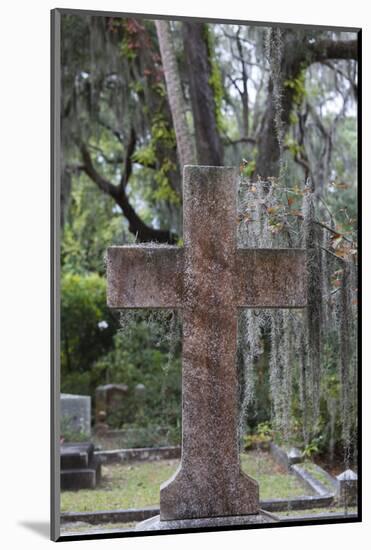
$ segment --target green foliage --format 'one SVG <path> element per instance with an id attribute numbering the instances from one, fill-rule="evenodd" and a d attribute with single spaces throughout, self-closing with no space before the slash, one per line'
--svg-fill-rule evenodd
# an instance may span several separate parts
<path id="1" fill-rule="evenodd" d="M 218 63 L 215 57 L 216 56 L 212 56 L 210 62 L 211 60 L 211 72 L 209 80 L 209 83 L 213 91 L 214 100 L 215 104 L 215 111 L 217 126 L 219 131 L 223 131 L 225 127 L 224 124 L 222 112 L 222 104 L 224 96 L 224 90 L 221 71 Z"/>
<path id="2" fill-rule="evenodd" d="M 294 157 L 296 156 L 304 150 L 303 146 L 299 145 L 297 141 L 293 139 L 290 135 L 287 135 L 285 139 L 285 145 L 290 152 L 291 152 Z"/>
<path id="3" fill-rule="evenodd" d="M 173 150 L 176 146 L 175 132 L 168 124 L 164 117 L 160 114 L 156 114 L 153 118 L 153 122 L 151 128 L 151 137 L 148 144 L 136 150 L 132 157 L 133 161 L 138 162 L 145 167 L 152 168 L 156 165 L 156 169 L 153 175 L 153 179 L 158 186 L 147 188 L 145 194 L 146 200 L 152 202 L 164 202 L 179 207 L 181 203 L 181 198 L 171 185 L 170 174 L 176 172 L 177 166 L 170 158 L 165 158 L 159 166 L 158 165 L 156 152 L 159 148 L 167 150 Z"/>
<path id="4" fill-rule="evenodd" d="M 97 274 L 81 275 L 67 273 L 62 276 L 61 291 L 61 320 L 62 324 L 61 353 L 62 391 L 69 393 L 81 393 L 93 395 L 97 386 L 104 383 L 123 383 L 128 385 L 129 391 L 124 404 L 108 416 L 107 421 L 112 428 L 122 428 L 135 426 L 147 429 L 141 440 L 136 437 L 136 444 L 147 445 L 152 438 L 148 431 L 154 429 L 153 438 L 157 441 L 156 426 L 165 426 L 170 430 L 166 438 L 174 443 L 180 442 L 180 390 L 181 368 L 179 344 L 161 336 L 168 329 L 162 328 L 160 322 L 152 321 L 148 323 L 148 312 L 143 312 L 135 322 L 130 323 L 130 329 L 117 332 L 118 322 L 106 305 L 106 281 Z M 74 436 L 66 426 L 64 436 L 70 439 Z M 144 384 L 145 390 L 141 393 L 136 391 L 137 384 Z"/>
<path id="5" fill-rule="evenodd" d="M 170 171 L 176 169 L 176 165 L 168 159 L 164 161 L 159 170 L 156 171 L 154 178 L 158 185 L 158 187 L 154 190 L 153 194 L 153 198 L 160 201 L 162 200 L 174 205 L 179 206 L 181 202 L 179 194 L 172 189 L 168 175 Z"/>
<path id="6" fill-rule="evenodd" d="M 319 447 L 317 441 L 312 441 L 305 446 L 302 452 L 302 456 L 306 459 L 310 459 L 316 454 L 319 452 Z"/>
<path id="7" fill-rule="evenodd" d="M 215 116 L 218 130 L 221 132 L 225 130 L 225 125 L 222 113 L 222 105 L 225 94 L 221 69 L 215 51 L 215 38 L 208 24 L 204 25 L 205 40 L 207 45 L 210 67 L 210 72 L 209 83 L 213 92 L 215 107 Z"/>
<path id="8" fill-rule="evenodd" d="M 132 61 L 136 58 L 137 54 L 135 50 L 129 37 L 125 36 L 122 41 L 121 44 L 120 51 L 123 57 L 131 61 Z"/>
<path id="9" fill-rule="evenodd" d="M 104 257 L 105 251 L 109 245 L 122 243 L 124 233 L 124 222 L 121 212 L 117 209 L 113 210 L 114 203 L 111 198 L 101 193 L 83 174 L 78 177 L 72 177 L 72 185 L 68 215 L 63 230 L 61 246 L 61 259 L 62 271 L 81 274 L 96 272 L 101 275 L 105 274 Z"/>
<path id="10" fill-rule="evenodd" d="M 244 446 L 245 450 L 249 450 L 253 449 L 258 448 L 265 450 L 269 450 L 269 445 L 273 438 L 273 430 L 268 422 L 262 422 L 257 425 L 256 430 L 252 433 L 243 437 Z"/>
<path id="11" fill-rule="evenodd" d="M 254 160 L 250 160 L 250 161 L 243 165 L 242 164 L 241 171 L 241 175 L 245 177 L 249 178 L 255 173 L 256 167 L 256 161 Z"/>
<path id="12" fill-rule="evenodd" d="M 293 101 L 294 105 L 300 105 L 305 97 L 307 93 L 305 85 L 305 78 L 306 74 L 304 70 L 302 70 L 299 75 L 295 78 L 285 80 L 283 84 L 284 87 L 293 91 Z"/>
<path id="13" fill-rule="evenodd" d="M 97 274 L 81 275 L 69 273 L 62 274 L 61 286 L 61 388 L 64 393 L 91 393 L 95 386 L 96 381 L 92 375 L 91 369 L 96 360 L 111 348 L 113 341 L 113 334 L 118 326 L 111 311 L 106 307 L 106 283 L 103 277 Z"/>
<path id="14" fill-rule="evenodd" d="M 88 18 L 64 15 L 62 19 L 63 109 L 63 135 L 64 161 L 72 176 L 72 187 L 61 247 L 62 273 L 62 319 L 61 334 L 62 390 L 74 393 L 92 393 L 97 385 L 109 381 L 129 384 L 130 396 L 124 408 L 108 419 L 113 428 L 134 423 L 148 433 L 156 423 L 169 425 L 179 435 L 180 401 L 180 350 L 169 360 L 170 342 L 158 343 L 156 326 L 149 330 L 144 316 L 132 329 L 130 335 L 113 336 L 117 322 L 105 305 L 104 254 L 106 247 L 136 238 L 126 233 L 127 223 L 112 199 L 103 193 L 81 170 L 81 159 L 76 143 L 82 141 L 88 145 L 94 165 L 102 176 L 115 184 L 119 184 L 131 128 L 136 132 L 136 149 L 132 157 L 134 164 L 127 189 L 130 202 L 146 224 L 156 223 L 163 227 L 175 227 L 179 217 L 181 198 L 177 192 L 180 175 L 176 163 L 176 141 L 168 104 L 153 21 L 112 18 Z M 293 98 L 293 109 L 289 116 L 289 137 L 279 145 L 286 145 L 288 162 L 284 180 L 288 188 L 302 182 L 303 168 L 295 165 L 294 156 L 307 158 L 314 175 L 321 163 L 324 138 L 314 117 L 305 113 L 307 101 L 318 114 L 326 130 L 330 130 L 333 120 L 337 119 L 326 176 L 331 175 L 332 182 L 318 182 L 325 188 L 322 195 L 334 216 L 333 226 L 347 238 L 356 225 L 357 128 L 353 100 L 349 101 L 341 112 L 339 105 L 356 79 L 356 75 L 344 78 L 340 74 L 353 75 L 351 62 L 333 61 L 336 72 L 322 64 L 314 65 L 307 71 L 302 70 L 297 78 L 284 80 L 283 87 Z M 211 74 L 209 82 L 213 92 L 218 130 L 228 137 L 225 154 L 230 164 L 235 165 L 244 157 L 250 160 L 240 171 L 250 179 L 256 172 L 257 147 L 266 142 L 263 138 L 270 77 L 260 43 L 265 30 L 250 26 L 243 29 L 244 54 L 249 82 L 257 91 L 249 96 L 249 143 L 241 143 L 240 126 L 242 109 L 240 95 L 232 85 L 241 81 L 241 63 L 231 54 L 236 44 L 236 28 L 204 25 Z M 338 336 L 328 335 L 322 358 L 320 412 L 318 422 L 312 429 L 304 452 L 320 452 L 341 441 L 341 411 L 332 412 L 332 404 L 340 404 L 341 392 L 338 371 Z M 256 428 L 249 436 L 249 444 L 265 444 L 269 435 L 259 428 L 262 421 L 273 420 L 269 382 L 268 349 L 263 354 L 261 367 L 253 356 L 256 385 L 253 404 L 249 404 L 247 424 Z M 282 207 L 265 205 L 266 194 L 261 197 L 260 210 L 266 209 L 267 216 L 254 223 L 247 211 L 244 221 L 250 229 L 265 224 L 268 236 L 274 238 L 273 245 L 281 245 L 289 227 L 296 229 L 300 221 L 299 200 L 292 198 L 292 188 L 287 191 Z M 292 435 L 301 444 L 302 418 L 298 364 L 290 359 L 293 368 Z M 179 23 L 173 34 L 184 92 L 188 86 Z M 303 30 L 302 46 L 310 56 L 307 40 L 321 35 Z M 134 394 L 136 383 L 145 383 L 146 391 L 142 399 Z M 277 92 L 281 90 L 281 63 L 276 63 Z M 276 112 L 285 106 L 276 93 Z M 97 325 L 102 320 L 108 322 L 108 328 L 102 330 Z M 303 137 L 299 131 L 299 116 L 305 127 Z M 186 116 L 192 120 L 190 108 Z M 277 383 L 277 393 L 283 389 Z M 325 219 L 320 211 L 318 219 Z"/>
<path id="15" fill-rule="evenodd" d="M 170 128 L 165 118 L 161 113 L 157 113 L 153 118 L 151 130 L 152 141 L 153 140 L 155 144 L 159 142 L 164 146 L 170 149 L 176 147 L 176 140 L 174 128 Z"/>
<path id="16" fill-rule="evenodd" d="M 132 156 L 132 160 L 141 164 L 147 167 L 151 166 L 156 162 L 156 157 L 155 150 L 151 142 L 149 145 L 138 148 Z"/>
<path id="17" fill-rule="evenodd" d="M 78 430 L 73 426 L 71 417 L 65 416 L 61 418 L 61 423 L 60 428 L 61 438 L 65 443 L 70 442 L 84 442 L 89 440 L 90 436 L 82 430 Z"/>
<path id="18" fill-rule="evenodd" d="M 104 379 L 109 383 L 125 383 L 130 388 L 124 404 L 115 413 L 108 416 L 107 421 L 114 428 L 122 428 L 129 424 L 139 426 L 153 425 L 176 426 L 179 430 L 180 410 L 181 372 L 180 349 L 177 349 L 174 357 L 169 357 L 171 343 L 166 341 L 161 342 L 157 341 L 162 328 L 155 322 L 147 323 L 148 314 L 143 312 L 142 318 L 135 321 L 128 331 L 124 330 L 115 335 L 113 349 L 97 361 L 94 367 L 94 376 L 100 379 Z M 141 395 L 136 394 L 135 390 L 136 384 L 142 384 L 146 387 Z"/>
<path id="19" fill-rule="evenodd" d="M 144 92 L 144 86 L 142 82 L 140 81 L 133 81 L 129 83 L 130 90 L 131 89 L 137 94 Z"/>

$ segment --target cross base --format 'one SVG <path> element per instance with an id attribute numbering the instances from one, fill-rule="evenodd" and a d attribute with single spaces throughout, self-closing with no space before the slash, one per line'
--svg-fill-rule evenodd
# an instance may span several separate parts
<path id="1" fill-rule="evenodd" d="M 192 457 L 190 463 L 183 455 L 181 464 L 177 471 L 169 480 L 161 485 L 160 494 L 160 515 L 161 521 L 174 521 L 187 519 L 232 517 L 254 515 L 259 512 L 259 491 L 257 482 L 240 470 L 238 454 L 231 452 L 233 441 L 221 441 L 219 434 L 219 444 L 223 450 L 223 455 L 229 459 L 229 464 L 221 464 L 217 461 L 217 457 L 213 457 L 209 460 L 201 455 L 197 456 L 197 449 L 187 448 Z M 218 431 L 212 440 L 210 436 L 213 432 L 213 427 L 212 425 L 206 430 L 211 441 L 217 441 Z M 214 465 L 214 473 L 210 464 Z M 221 399 L 215 399 L 220 403 Z"/>
<path id="2" fill-rule="evenodd" d="M 274 523 L 278 522 L 279 518 L 274 515 L 260 509 L 257 514 L 246 515 L 242 516 L 229 516 L 205 518 L 174 520 L 160 520 L 160 516 L 158 515 L 138 523 L 135 528 L 136 531 L 165 531 L 182 530 L 195 529 L 199 528 L 203 529 L 219 527 L 240 526 L 259 524 Z"/>

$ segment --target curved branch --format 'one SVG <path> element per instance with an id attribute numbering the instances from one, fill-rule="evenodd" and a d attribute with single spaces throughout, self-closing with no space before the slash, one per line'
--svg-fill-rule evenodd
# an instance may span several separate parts
<path id="1" fill-rule="evenodd" d="M 154 242 L 175 244 L 177 240 L 177 235 L 168 230 L 155 229 L 145 224 L 135 211 L 130 203 L 125 191 L 125 186 L 117 186 L 113 184 L 96 170 L 94 166 L 89 152 L 85 144 L 81 144 L 80 150 L 84 164 L 82 168 L 91 180 L 106 194 L 112 197 L 116 203 L 121 209 L 124 216 L 128 221 L 129 227 L 129 231 L 134 234 L 139 242 Z M 129 164 L 126 174 L 130 174 L 131 169 Z"/>
<path id="2" fill-rule="evenodd" d="M 92 161 L 91 156 L 85 144 L 80 145 L 80 150 L 83 162 L 83 169 L 90 179 L 95 182 L 98 187 L 105 193 L 109 195 L 116 200 L 119 192 L 118 187 L 113 184 L 98 172 L 95 168 Z"/>
<path id="3" fill-rule="evenodd" d="M 349 59 L 358 60 L 358 44 L 357 40 L 340 40 L 336 41 L 329 39 L 323 39 L 308 45 L 308 49 L 312 52 L 312 56 L 309 63 L 320 62 L 332 59 Z"/>
<path id="4" fill-rule="evenodd" d="M 248 137 L 244 137 L 234 140 L 230 138 L 227 136 L 225 136 L 225 140 L 223 144 L 226 145 L 236 145 L 240 143 L 247 143 L 253 145 L 257 144 L 256 143 L 256 139 Z"/>

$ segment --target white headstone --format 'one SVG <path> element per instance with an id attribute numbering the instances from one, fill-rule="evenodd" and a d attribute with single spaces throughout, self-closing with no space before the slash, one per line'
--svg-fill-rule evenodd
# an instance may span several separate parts
<path id="1" fill-rule="evenodd" d="M 68 423 L 69 429 L 78 432 L 83 433 L 89 436 L 91 435 L 91 397 L 83 395 L 65 394 L 62 393 L 60 397 L 61 399 L 61 419 Z"/>

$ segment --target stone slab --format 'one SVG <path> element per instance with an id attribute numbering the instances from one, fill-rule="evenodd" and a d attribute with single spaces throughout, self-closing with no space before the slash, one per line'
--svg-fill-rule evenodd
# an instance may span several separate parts
<path id="1" fill-rule="evenodd" d="M 314 477 L 307 471 L 296 463 L 291 466 L 291 470 L 301 482 L 302 482 L 311 490 L 317 495 L 321 497 L 333 496 L 333 493 L 330 493 L 327 487 Z"/>
<path id="2" fill-rule="evenodd" d="M 307 496 L 305 495 L 293 498 L 287 499 L 282 499 L 280 498 L 268 500 L 262 500 L 260 503 L 266 511 L 271 512 L 276 512 L 288 510 L 304 510 L 314 508 L 318 508 L 327 507 L 331 506 L 334 502 L 334 496 L 330 494 L 323 496 Z"/>
<path id="3" fill-rule="evenodd" d="M 270 451 L 274 459 L 282 466 L 288 471 L 290 471 L 292 465 L 297 464 L 303 462 L 302 454 L 296 447 L 292 447 L 288 450 L 275 444 L 276 443 L 270 442 Z"/>
<path id="4" fill-rule="evenodd" d="M 61 445 L 60 452 L 61 470 L 74 469 L 87 468 L 93 459 L 94 455 L 94 445 L 91 443 L 66 443 Z"/>
<path id="5" fill-rule="evenodd" d="M 138 531 L 166 531 L 192 529 L 202 528 L 203 529 L 219 527 L 241 526 L 250 525 L 274 523 L 279 522 L 278 518 L 272 514 L 265 512 L 261 510 L 258 514 L 247 515 L 243 516 L 230 516 L 203 518 L 176 520 L 161 520 L 159 515 L 141 522 L 137 524 L 135 530 Z"/>
<path id="6" fill-rule="evenodd" d="M 95 458 L 89 468 L 62 470 L 60 478 L 61 480 L 61 490 L 95 489 L 96 485 L 100 482 L 101 476 L 101 463 Z"/>

